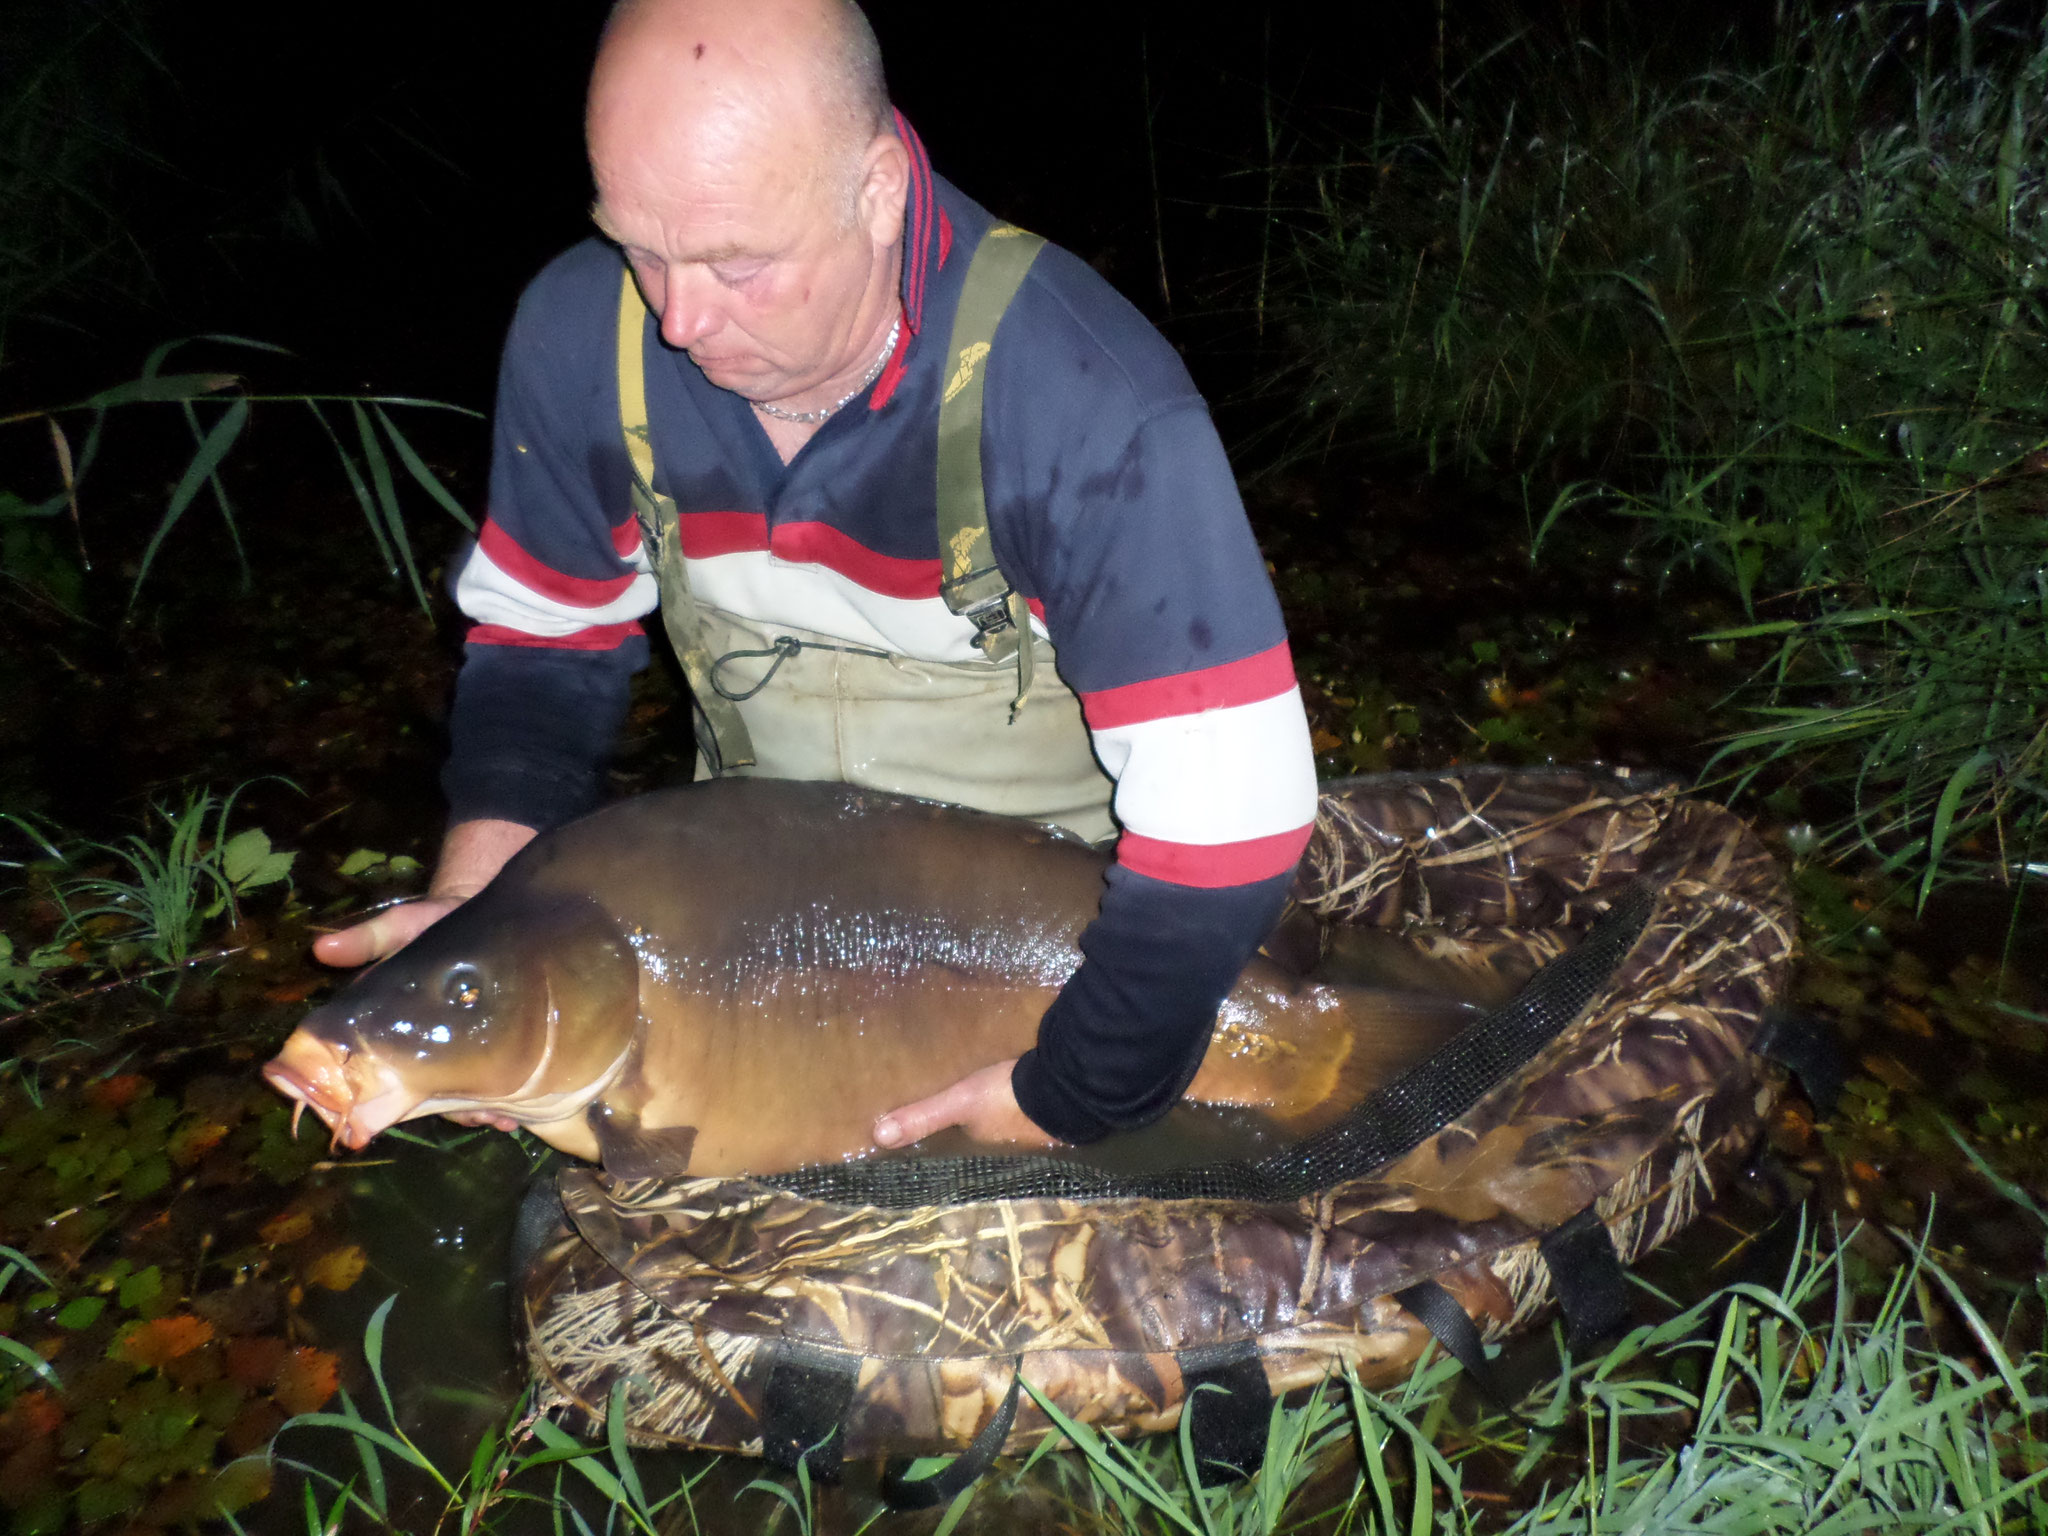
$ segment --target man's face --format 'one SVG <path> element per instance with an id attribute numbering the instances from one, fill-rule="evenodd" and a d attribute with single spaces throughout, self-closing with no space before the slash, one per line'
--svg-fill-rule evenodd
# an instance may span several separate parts
<path id="1" fill-rule="evenodd" d="M 777 401 L 823 382 L 848 366 L 850 349 L 868 346 L 862 301 L 885 271 L 901 210 L 882 218 L 875 177 L 864 175 L 851 198 L 848 183 L 863 167 L 827 170 L 779 162 L 748 145 L 712 141 L 690 144 L 592 143 L 592 159 L 599 195 L 593 215 L 601 230 L 621 246 L 668 345 L 686 350 L 711 382 L 753 400 Z"/>

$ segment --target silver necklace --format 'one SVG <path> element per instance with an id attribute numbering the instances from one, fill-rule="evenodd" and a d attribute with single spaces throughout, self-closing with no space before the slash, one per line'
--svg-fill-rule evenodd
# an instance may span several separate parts
<path id="1" fill-rule="evenodd" d="M 884 346 L 869 369 L 852 390 L 832 404 L 814 410 L 801 412 L 787 410 L 766 402 L 758 401 L 751 402 L 756 410 L 779 420 L 800 424 L 816 424 L 828 419 L 873 384 L 894 352 L 899 336 L 902 319 L 900 309 Z"/>

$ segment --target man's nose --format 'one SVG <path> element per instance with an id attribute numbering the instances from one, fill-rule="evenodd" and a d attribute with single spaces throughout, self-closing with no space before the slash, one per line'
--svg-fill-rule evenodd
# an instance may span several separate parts
<path id="1" fill-rule="evenodd" d="M 707 273 L 693 271 L 686 267 L 670 267 L 665 275 L 665 288 L 661 317 L 661 334 L 670 347 L 686 348 L 720 328 L 723 322 L 722 310 L 717 302 L 717 286 Z"/>

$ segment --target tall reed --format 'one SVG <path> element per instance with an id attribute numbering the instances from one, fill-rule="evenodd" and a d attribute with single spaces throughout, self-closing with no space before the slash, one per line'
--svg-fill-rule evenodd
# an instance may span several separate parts
<path id="1" fill-rule="evenodd" d="M 1446 105 L 1393 106 L 1322 160 L 1299 163 L 1289 311 L 1295 362 L 1279 376 L 1301 406 L 1297 450 L 1347 438 L 1520 498 L 1534 550 L 1561 525 L 1602 511 L 1631 518 L 1665 565 L 1702 567 L 1724 583 L 1750 621 L 1707 638 L 1750 644 L 1759 666 L 1748 700 L 1759 723 L 1724 745 L 1732 771 L 1786 762 L 1831 788 L 1830 847 L 1874 849 L 1929 887 L 1942 870 L 2025 871 L 2048 813 L 2041 700 L 2048 673 L 2048 348 L 2048 204 L 2039 167 L 2048 148 L 2048 24 L 2012 4 L 1872 4 L 1786 12 L 1762 58 L 1680 70 L 1617 43 L 1513 37 L 1452 85 Z"/>

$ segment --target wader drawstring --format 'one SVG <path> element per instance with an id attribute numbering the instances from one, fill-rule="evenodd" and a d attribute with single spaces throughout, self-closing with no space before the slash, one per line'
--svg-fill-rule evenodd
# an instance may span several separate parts
<path id="1" fill-rule="evenodd" d="M 731 651 L 712 661 L 709 677 L 711 686 L 720 697 L 735 703 L 749 700 L 765 688 L 785 661 L 805 649 L 840 652 L 891 661 L 890 653 L 865 647 L 802 641 L 789 634 L 775 637 L 769 648 Z M 761 678 L 751 687 L 742 692 L 733 692 L 722 683 L 719 673 L 727 663 L 738 660 L 770 656 L 775 658 Z"/>

